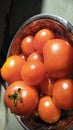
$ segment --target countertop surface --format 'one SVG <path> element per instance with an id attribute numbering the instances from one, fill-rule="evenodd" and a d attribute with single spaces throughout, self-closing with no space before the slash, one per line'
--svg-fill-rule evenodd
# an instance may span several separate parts
<path id="1" fill-rule="evenodd" d="M 10 0 L 4 1 L 6 0 L 1 0 L 0 5 L 0 52 L 2 51 L 4 53 L 0 53 L 0 68 L 1 67 L 5 59 L 7 52 L 9 46 L 12 39 L 19 28 L 23 23 L 24 22 L 29 18 L 37 14 L 42 13 L 54 14 L 59 16 L 62 17 L 68 21 L 73 25 L 73 0 L 37 0 L 25 0 L 27 1 L 21 0 Z M 5 90 L 2 83 L 1 85 L 0 83 L 0 130 L 23 130 L 23 128 L 19 123 L 16 118 L 14 114 L 11 114 L 10 110 L 7 109 L 4 103 L 4 94 Z M 70 129 L 73 130 L 73 128 Z"/>

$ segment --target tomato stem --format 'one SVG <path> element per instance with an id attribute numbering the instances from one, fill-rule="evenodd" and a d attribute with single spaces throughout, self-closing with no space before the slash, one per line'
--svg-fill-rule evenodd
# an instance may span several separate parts
<path id="1" fill-rule="evenodd" d="M 17 106 L 17 102 L 18 100 L 21 104 L 22 102 L 22 100 L 19 96 L 19 95 L 21 88 L 18 88 L 18 91 L 15 91 L 12 95 L 8 95 L 8 98 L 12 100 L 14 100 L 14 106 L 16 107 Z"/>

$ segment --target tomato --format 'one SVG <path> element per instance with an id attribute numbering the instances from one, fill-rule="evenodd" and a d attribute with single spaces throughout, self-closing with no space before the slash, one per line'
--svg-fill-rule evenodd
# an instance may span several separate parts
<path id="1" fill-rule="evenodd" d="M 37 91 L 35 90 L 37 89 L 35 89 L 31 86 L 26 85 L 23 81 L 16 81 L 14 82 L 8 86 L 6 92 L 5 90 L 4 100 L 8 108 L 9 107 L 11 111 L 11 112 L 17 115 L 23 116 L 28 115 L 33 112 L 36 108 L 38 104 L 39 100 L 39 96 Z"/>
<path id="2" fill-rule="evenodd" d="M 11 56 L 6 60 L 1 69 L 1 75 L 4 80 L 11 83 L 12 82 L 16 81 L 17 80 L 21 80 L 21 69 L 24 64 L 25 64 L 25 60 L 20 57 L 21 56 L 14 55 L 12 56 Z"/>
<path id="3" fill-rule="evenodd" d="M 34 46 L 37 51 L 42 54 L 43 50 L 43 47 L 46 42 L 51 39 L 55 38 L 55 35 L 52 30 L 46 29 L 47 28 L 43 29 L 42 29 L 38 31 L 35 35 L 34 40 Z"/>
<path id="4" fill-rule="evenodd" d="M 19 56 L 26 61 L 27 57 L 22 53 L 20 53 Z"/>
<path id="5" fill-rule="evenodd" d="M 22 78 L 25 83 L 29 85 L 36 85 L 40 83 L 45 77 L 46 73 L 45 72 L 45 67 L 43 63 L 41 61 L 37 60 L 38 61 L 34 60 L 32 61 L 27 62 L 29 61 L 27 61 L 22 68 L 21 73 Z"/>
<path id="6" fill-rule="evenodd" d="M 21 49 L 23 53 L 24 54 L 28 56 L 30 54 L 35 51 L 33 43 L 34 43 L 34 37 L 30 35 L 27 36 L 22 40 L 21 45 Z"/>
<path id="7" fill-rule="evenodd" d="M 49 95 L 52 96 L 53 87 L 56 80 L 55 79 L 45 78 L 40 84 L 40 88 L 43 94 Z"/>
<path id="8" fill-rule="evenodd" d="M 54 123 L 59 120 L 59 119 L 61 115 L 61 110 L 56 106 L 52 100 L 53 99 L 49 96 L 43 96 L 45 97 L 41 97 L 38 105 L 38 111 L 40 118 L 44 121 L 48 123 Z"/>
<path id="9" fill-rule="evenodd" d="M 44 61 L 43 60 L 42 54 L 41 56 L 38 52 L 37 52 L 36 51 L 32 53 L 28 56 L 27 61 L 36 60 Z"/>
<path id="10" fill-rule="evenodd" d="M 72 109 L 73 107 L 73 80 L 71 79 L 61 79 L 57 81 L 56 81 L 54 85 L 53 92 L 53 100 L 57 106 L 61 108 L 61 109 L 68 110 Z"/>
<path id="11" fill-rule="evenodd" d="M 58 78 L 66 77 L 67 76 L 72 73 L 72 60 L 73 54 L 72 56 L 73 51 L 72 53 L 73 50 L 71 45 L 66 41 L 62 39 L 53 39 L 49 41 L 44 45 L 43 50 L 44 62 L 46 69 L 46 70 L 48 73 L 49 77 Z"/>

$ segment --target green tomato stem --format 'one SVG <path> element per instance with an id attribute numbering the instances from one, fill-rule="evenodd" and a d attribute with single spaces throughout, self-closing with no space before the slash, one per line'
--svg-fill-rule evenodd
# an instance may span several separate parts
<path id="1" fill-rule="evenodd" d="M 22 102 L 22 100 L 19 95 L 21 88 L 18 88 L 18 91 L 15 91 L 12 95 L 8 95 L 8 97 L 10 100 L 14 100 L 14 106 L 16 107 L 17 106 L 17 102 L 18 100 L 21 104 Z"/>

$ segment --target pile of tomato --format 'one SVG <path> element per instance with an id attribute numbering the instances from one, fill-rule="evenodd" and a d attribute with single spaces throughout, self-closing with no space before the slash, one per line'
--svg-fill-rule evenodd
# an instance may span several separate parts
<path id="1" fill-rule="evenodd" d="M 8 108 L 10 108 L 11 112 L 17 115 L 22 116 L 26 116 L 31 114 L 35 111 L 37 112 L 39 117 L 44 121 L 48 123 L 54 123 L 60 119 L 62 114 L 62 110 L 66 111 L 68 110 L 72 110 L 73 108 L 73 81 L 72 77 L 73 73 L 73 48 L 71 44 L 65 38 L 59 37 L 51 30 L 46 28 L 42 29 L 41 29 L 37 32 L 36 32 L 35 36 L 29 35 L 23 38 L 21 42 L 21 48 L 22 53 L 18 55 L 14 55 L 7 58 L 1 69 L 1 75 L 4 80 L 8 82 L 8 86 L 5 92 L 4 100 Z"/>

